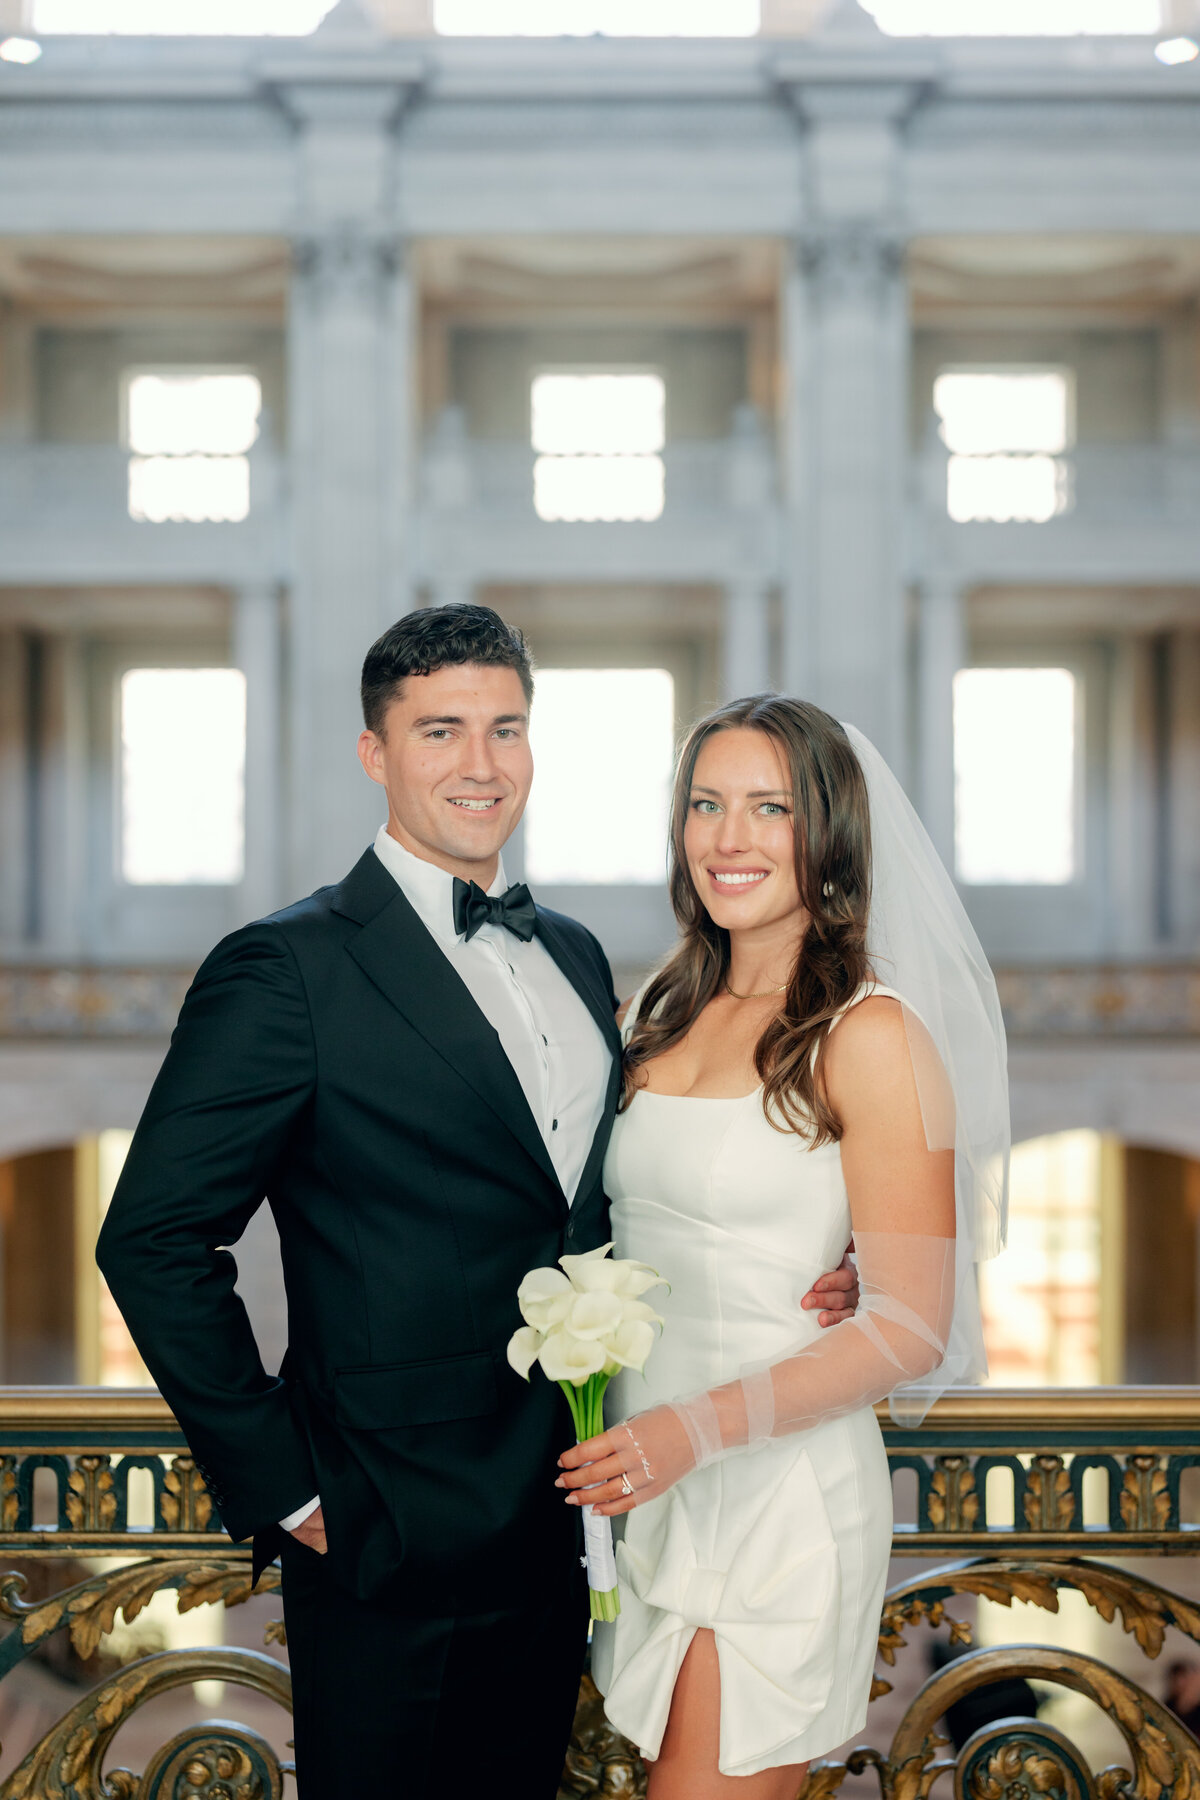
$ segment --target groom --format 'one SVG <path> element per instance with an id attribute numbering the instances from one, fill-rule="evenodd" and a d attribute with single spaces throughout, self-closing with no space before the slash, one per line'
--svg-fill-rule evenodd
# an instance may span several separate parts
<path id="1" fill-rule="evenodd" d="M 372 1792 L 421 1799 L 460 1784 L 463 1760 L 486 1763 L 489 1793 L 552 1800 L 560 1775 L 579 1682 L 588 1619 L 573 1510 L 554 1487 L 555 1459 L 570 1436 L 566 1408 L 551 1382 L 517 1380 L 504 1360 L 523 1274 L 604 1242 L 609 1224 L 600 1175 L 619 1088 L 619 1042 L 608 962 L 591 932 L 507 886 L 499 853 L 522 815 L 533 775 L 527 727 L 534 683 L 523 638 L 488 608 L 457 605 L 411 612 L 373 645 L 363 666 L 361 764 L 387 794 L 388 822 L 344 881 L 222 941 L 197 974 L 137 1132 L 96 1255 L 148 1366 L 179 1419 L 230 1537 L 254 1537 L 255 1570 L 281 1555 L 301 1800 L 359 1800 Z M 287 1290 L 290 1347 L 277 1377 L 265 1370 L 235 1284 L 234 1244 L 265 1197 L 278 1225 Z M 831 1324 L 855 1298 L 846 1268 L 805 1299 Z"/>

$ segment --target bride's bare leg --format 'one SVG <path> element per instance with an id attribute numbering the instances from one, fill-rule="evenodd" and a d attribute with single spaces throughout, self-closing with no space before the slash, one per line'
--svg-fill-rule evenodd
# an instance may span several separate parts
<path id="1" fill-rule="evenodd" d="M 712 1630 L 697 1630 L 686 1654 L 675 1687 L 659 1758 L 649 1765 L 648 1800 L 794 1800 L 807 1773 L 807 1763 L 774 1768 L 750 1776 L 723 1776 L 718 1769 L 720 1686 L 718 1655 Z"/>

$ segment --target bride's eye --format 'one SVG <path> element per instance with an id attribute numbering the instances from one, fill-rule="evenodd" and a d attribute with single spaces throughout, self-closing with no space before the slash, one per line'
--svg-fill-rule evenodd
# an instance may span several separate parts
<path id="1" fill-rule="evenodd" d="M 787 816 L 787 808 L 779 803 L 764 802 L 760 809 L 765 814 L 771 816 L 778 815 Z"/>
<path id="2" fill-rule="evenodd" d="M 694 799 L 691 803 L 692 810 L 698 813 L 706 813 L 710 814 L 719 810 L 716 802 L 705 799 Z"/>

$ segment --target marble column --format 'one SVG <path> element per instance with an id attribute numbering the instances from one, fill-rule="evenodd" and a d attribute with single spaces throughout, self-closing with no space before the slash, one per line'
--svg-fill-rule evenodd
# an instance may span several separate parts
<path id="1" fill-rule="evenodd" d="M 770 587 L 762 578 L 730 582 L 724 593 L 721 675 L 722 700 L 730 700 L 761 692 L 771 687 L 770 654 Z"/>
<path id="2" fill-rule="evenodd" d="M 875 77 L 870 56 L 887 43 L 867 15 L 849 3 L 833 8 L 816 35 L 818 51 L 861 69 L 862 79 L 823 80 L 784 65 L 779 85 L 803 126 L 799 229 L 786 270 L 781 304 L 785 381 L 782 444 L 785 465 L 786 569 L 783 641 L 785 684 L 865 730 L 904 779 L 906 609 L 903 502 L 906 481 L 909 335 L 903 262 L 905 205 L 904 129 L 929 77 L 919 57 L 902 56 L 905 79 Z"/>
<path id="3" fill-rule="evenodd" d="M 1111 666 L 1109 733 L 1108 950 L 1133 958 L 1154 952 L 1157 943 L 1155 894 L 1157 882 L 1158 833 L 1163 819 L 1159 803 L 1155 719 L 1156 701 L 1153 640 L 1130 632 L 1117 639 Z"/>
<path id="4" fill-rule="evenodd" d="M 234 595 L 233 630 L 233 661 L 246 677 L 245 860 L 238 906 L 245 920 L 263 917 L 283 902 L 280 874 L 282 784 L 280 779 L 283 748 L 281 724 L 281 620 L 279 596 L 273 583 L 245 586 Z"/>
<path id="5" fill-rule="evenodd" d="M 292 504 L 295 523 L 295 574 L 289 618 L 290 878 L 299 891 L 340 878 L 368 844 L 384 812 L 380 793 L 361 772 L 354 749 L 361 726 L 358 691 L 362 660 L 369 645 L 408 603 L 403 563 L 409 498 L 402 449 L 407 440 L 408 282 L 404 248 L 394 237 L 346 228 L 309 240 L 300 247 L 292 298 L 290 343 Z"/>
<path id="6" fill-rule="evenodd" d="M 1170 635 L 1167 663 L 1167 801 L 1165 810 L 1168 920 L 1172 946 L 1184 954 L 1195 955 L 1200 948 L 1200 630 L 1179 630 Z"/>
<path id="7" fill-rule="evenodd" d="M 919 809 L 928 832 L 948 871 L 954 872 L 955 797 L 953 713 L 953 685 L 955 673 L 968 662 L 965 598 L 961 588 L 954 579 L 931 576 L 923 582 L 919 596 L 917 642 L 916 785 Z"/>
<path id="8" fill-rule="evenodd" d="M 908 324 L 897 241 L 873 228 L 846 225 L 815 232 L 801 243 L 793 266 L 785 309 L 791 338 L 790 369 L 788 452 L 794 468 L 789 478 L 791 575 L 784 640 L 786 685 L 864 729 L 894 766 L 902 764 L 905 593 L 902 551 Z"/>
<path id="9" fill-rule="evenodd" d="M 362 660 L 369 645 L 412 601 L 408 569 L 413 419 L 413 312 L 408 247 L 397 223 L 397 127 L 422 78 L 414 64 L 397 54 L 369 13 L 343 5 L 313 37 L 338 52 L 327 77 L 300 58 L 282 58 L 273 78 L 279 100 L 296 125 L 296 216 L 289 315 L 289 450 L 294 572 L 287 621 L 288 780 L 287 888 L 300 892 L 341 877 L 369 843 L 385 810 L 382 794 L 361 772 L 354 749 L 361 726 L 358 693 Z"/>
<path id="10" fill-rule="evenodd" d="M 0 943 L 16 946 L 26 937 L 29 920 L 29 825 L 28 808 L 31 779 L 27 707 L 30 699 L 28 647 L 21 634 L 13 625 L 0 627 Z"/>

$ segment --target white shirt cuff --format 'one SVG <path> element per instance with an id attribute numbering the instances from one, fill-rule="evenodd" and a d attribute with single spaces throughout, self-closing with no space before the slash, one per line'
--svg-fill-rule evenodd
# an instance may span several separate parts
<path id="1" fill-rule="evenodd" d="M 285 1530 L 292 1531 L 301 1524 L 317 1510 L 321 1503 L 319 1495 L 313 1498 L 303 1506 L 279 1521 L 280 1526 Z"/>

